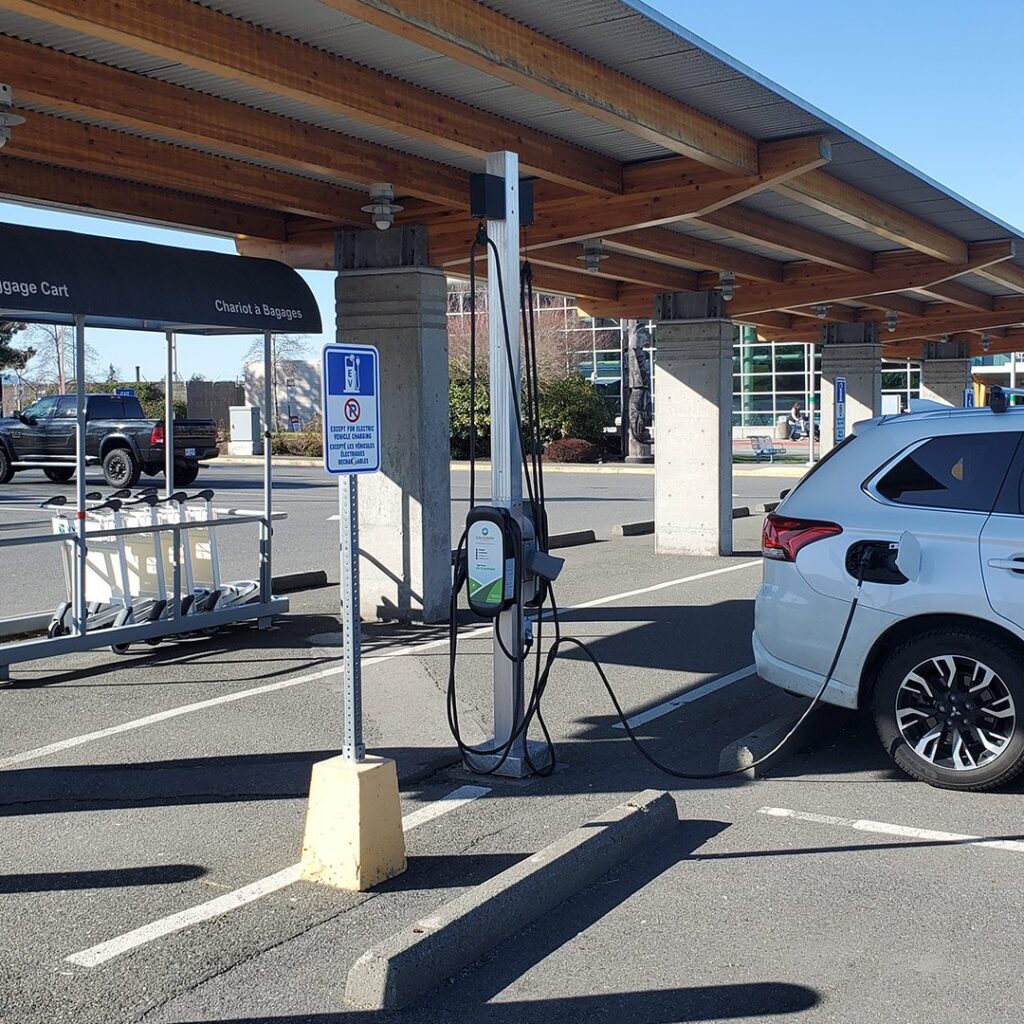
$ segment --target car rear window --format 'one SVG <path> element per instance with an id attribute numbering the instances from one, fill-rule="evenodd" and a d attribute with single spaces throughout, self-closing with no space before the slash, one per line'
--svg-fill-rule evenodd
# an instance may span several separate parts
<path id="1" fill-rule="evenodd" d="M 930 439 L 906 454 L 881 477 L 875 488 L 879 495 L 898 504 L 964 511 L 991 512 L 1020 441 L 1020 434 L 1007 432 L 942 436 Z"/>
<path id="2" fill-rule="evenodd" d="M 90 396 L 88 404 L 89 419 L 124 419 L 124 404 L 122 399 L 118 397 L 102 396 Z"/>

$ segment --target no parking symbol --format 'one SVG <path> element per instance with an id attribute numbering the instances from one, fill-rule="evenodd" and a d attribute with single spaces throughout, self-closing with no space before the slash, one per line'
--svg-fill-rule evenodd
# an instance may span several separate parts
<path id="1" fill-rule="evenodd" d="M 344 410 L 344 414 L 349 423 L 354 423 L 360 419 L 361 410 L 359 402 L 355 399 L 350 399 L 345 403 Z"/>

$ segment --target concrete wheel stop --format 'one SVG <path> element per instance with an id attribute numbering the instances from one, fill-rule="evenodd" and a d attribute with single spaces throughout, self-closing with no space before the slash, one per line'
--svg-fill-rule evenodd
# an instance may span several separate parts
<path id="1" fill-rule="evenodd" d="M 349 970 L 345 1000 L 353 1006 L 371 1010 L 399 1009 L 413 1003 L 443 982 L 608 873 L 612 869 L 652 843 L 667 837 L 679 825 L 676 805 L 669 793 L 647 790 L 613 808 L 479 886 L 441 906 L 434 914 L 411 924 L 360 956 Z"/>

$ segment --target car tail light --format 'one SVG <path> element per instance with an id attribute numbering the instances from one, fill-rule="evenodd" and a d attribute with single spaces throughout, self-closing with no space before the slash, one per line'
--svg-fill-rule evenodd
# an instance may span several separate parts
<path id="1" fill-rule="evenodd" d="M 764 523 L 762 539 L 762 553 L 764 557 L 776 560 L 793 562 L 801 549 L 814 542 L 841 534 L 843 528 L 835 523 L 820 521 L 795 519 L 771 513 L 767 516 Z"/>
<path id="2" fill-rule="evenodd" d="M 164 428 L 162 424 L 157 424 L 152 427 L 150 438 L 150 445 L 158 445 L 163 444 L 165 439 L 164 432 Z"/>

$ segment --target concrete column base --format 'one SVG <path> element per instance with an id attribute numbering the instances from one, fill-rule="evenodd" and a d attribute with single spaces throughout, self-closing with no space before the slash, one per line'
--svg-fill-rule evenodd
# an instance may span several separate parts
<path id="1" fill-rule="evenodd" d="M 928 359 L 922 360 L 921 398 L 957 407 L 962 407 L 964 390 L 971 380 L 971 359 L 955 358 L 953 359 Z"/>
<path id="2" fill-rule="evenodd" d="M 728 319 L 663 321 L 657 325 L 657 356 L 654 393 L 657 397 L 655 498 L 655 546 L 658 553 L 711 555 L 732 554 L 732 358 L 737 327 Z"/>
<path id="3" fill-rule="evenodd" d="M 359 485 L 361 605 L 362 617 L 437 622 L 447 620 L 451 582 L 447 288 L 443 272 L 427 267 L 404 267 L 389 269 L 341 271 L 336 282 L 338 342 L 376 345 L 380 353 L 382 464 L 380 473 L 365 475 Z"/>
<path id="4" fill-rule="evenodd" d="M 855 423 L 881 415 L 881 345 L 876 340 L 863 343 L 828 343 L 822 347 L 821 362 L 821 455 L 825 454 L 835 446 L 834 426 L 835 382 L 838 377 L 846 378 L 846 435 L 851 434 Z"/>
<path id="5" fill-rule="evenodd" d="M 363 891 L 405 871 L 406 860 L 396 766 L 393 760 L 369 756 L 362 761 L 351 761 L 339 756 L 317 763 L 313 767 L 301 864 L 301 877 L 306 880 L 350 891 Z"/>

